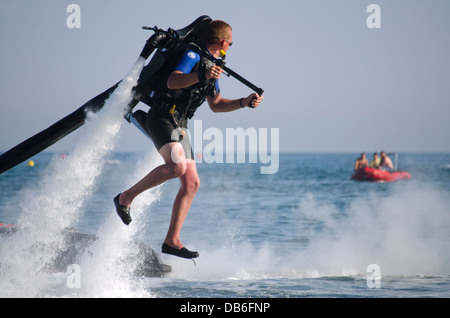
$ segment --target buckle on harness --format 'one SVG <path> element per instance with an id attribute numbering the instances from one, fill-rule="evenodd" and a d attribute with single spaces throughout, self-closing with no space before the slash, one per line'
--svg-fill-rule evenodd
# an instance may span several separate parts
<path id="1" fill-rule="evenodd" d="M 170 113 L 172 117 L 174 117 L 176 105 L 173 105 L 171 109 L 169 111 L 169 115 Z M 175 121 L 175 118 L 174 119 Z"/>

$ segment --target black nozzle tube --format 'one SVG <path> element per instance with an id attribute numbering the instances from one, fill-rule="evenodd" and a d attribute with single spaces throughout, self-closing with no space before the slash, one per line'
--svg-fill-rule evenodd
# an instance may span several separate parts
<path id="1" fill-rule="evenodd" d="M 155 47 L 152 42 L 151 44 L 148 40 L 142 51 L 140 54 L 140 56 L 146 59 L 151 55 L 156 47 Z"/>
<path id="2" fill-rule="evenodd" d="M 146 59 L 151 55 L 156 48 L 159 48 L 163 46 L 167 41 L 167 36 L 165 32 L 157 32 L 148 39 L 140 55 L 142 57 Z"/>

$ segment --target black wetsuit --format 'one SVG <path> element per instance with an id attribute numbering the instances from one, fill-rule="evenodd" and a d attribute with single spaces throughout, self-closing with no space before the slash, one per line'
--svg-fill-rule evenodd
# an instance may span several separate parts
<path id="1" fill-rule="evenodd" d="M 188 134 L 181 136 L 173 131 L 178 127 L 182 129 L 187 129 L 188 119 L 192 118 L 196 109 L 203 103 L 207 95 L 213 96 L 220 91 L 217 79 L 203 82 L 196 84 L 182 90 L 177 91 L 184 91 L 177 95 L 182 96 L 183 101 L 178 100 L 155 101 L 155 106 L 151 107 L 147 117 L 147 129 L 158 151 L 166 144 L 172 142 L 181 142 L 187 160 L 194 158 L 190 140 Z M 197 71 L 203 71 L 207 66 L 209 61 L 203 59 L 196 53 L 192 51 L 186 51 L 180 59 L 178 64 L 173 71 L 179 71 L 185 74 Z M 173 115 L 169 111 L 173 104 L 178 104 Z M 197 95 L 192 95 L 193 90 L 197 90 Z M 193 103 L 188 99 L 196 99 Z"/>

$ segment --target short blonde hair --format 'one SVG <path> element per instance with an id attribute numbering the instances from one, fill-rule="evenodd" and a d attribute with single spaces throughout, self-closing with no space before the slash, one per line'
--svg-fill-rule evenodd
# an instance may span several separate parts
<path id="1" fill-rule="evenodd" d="M 228 39 L 230 35 L 230 31 L 232 30 L 231 26 L 225 22 L 221 20 L 214 20 L 209 23 L 209 24 L 206 28 L 204 36 L 205 43 L 208 45 L 216 44 L 225 39 Z"/>

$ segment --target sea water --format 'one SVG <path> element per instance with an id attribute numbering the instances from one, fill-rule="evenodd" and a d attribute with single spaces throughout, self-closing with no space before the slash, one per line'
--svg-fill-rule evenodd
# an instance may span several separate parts
<path id="1" fill-rule="evenodd" d="M 149 142 L 147 153 L 120 153 L 114 146 L 123 121 L 122 115 L 144 62 L 139 59 L 99 113 L 90 115 L 87 124 L 79 130 L 78 140 L 67 156 L 56 153 L 42 153 L 33 158 L 35 165 L 31 167 L 24 163 L 0 175 L 0 223 L 14 224 L 20 229 L 14 235 L 0 238 L 0 297 L 279 297 L 450 297 L 450 154 L 399 154 L 399 167 L 412 172 L 413 180 L 390 183 L 357 182 L 350 179 L 356 154 L 280 154 L 276 174 L 262 174 L 259 163 L 198 163 L 201 185 L 183 227 L 181 238 L 187 248 L 199 251 L 200 257 L 194 262 L 159 253 L 170 221 L 172 205 L 179 186 L 178 180 L 172 180 L 139 196 L 132 204 L 132 224 L 125 226 L 115 212 L 112 198 L 139 180 L 163 161 Z M 93 234 L 98 238 L 81 257 L 64 272 L 53 272 L 48 266 L 65 244 L 63 232 L 68 229 Z M 140 241 L 155 249 L 161 262 L 171 266 L 172 271 L 161 278 L 137 277 L 133 271 L 139 264 L 139 252 L 131 245 L 132 241 Z"/>
<path id="2" fill-rule="evenodd" d="M 112 198 L 142 177 L 162 161 L 149 142 L 149 153 L 123 153 L 110 151 L 89 163 L 100 171 L 95 180 L 75 174 L 69 159 L 78 156 L 75 150 L 61 161 L 60 154 L 42 153 L 34 158 L 35 166 L 30 168 L 24 163 L 0 176 L 0 223 L 13 223 L 29 229 L 29 234 L 0 241 L 0 296 L 7 297 L 205 297 L 209 298 L 232 297 L 450 297 L 450 154 L 399 154 L 399 168 L 412 172 L 412 180 L 389 183 L 356 182 L 350 179 L 355 154 L 280 154 L 279 172 L 271 175 L 261 175 L 257 164 L 198 164 L 201 185 L 182 229 L 181 238 L 187 248 L 199 251 L 200 257 L 194 262 L 159 253 L 169 224 L 172 204 L 179 186 L 178 180 L 172 180 L 138 197 L 132 207 L 133 221 L 127 228 L 115 213 Z M 52 251 L 60 242 L 58 232 L 68 226 L 82 232 L 96 234 L 100 239 L 92 248 L 93 254 L 82 258 L 79 263 L 80 283 L 72 289 L 67 283 L 67 273 L 48 273 L 40 265 L 52 255 Z M 135 277 L 129 269 L 137 265 L 117 261 L 121 256 L 133 253 L 128 244 L 131 239 L 143 241 L 156 251 L 161 262 L 172 267 L 172 271 L 162 278 Z"/>

